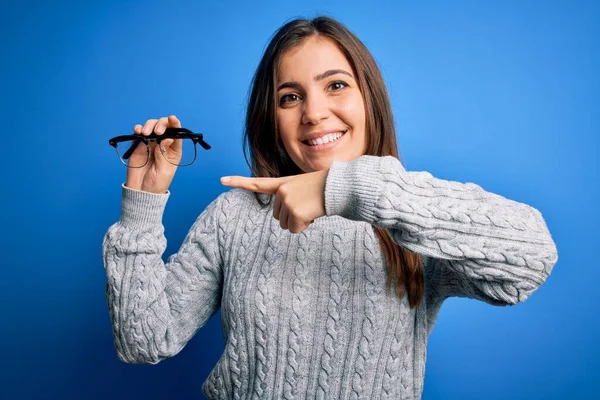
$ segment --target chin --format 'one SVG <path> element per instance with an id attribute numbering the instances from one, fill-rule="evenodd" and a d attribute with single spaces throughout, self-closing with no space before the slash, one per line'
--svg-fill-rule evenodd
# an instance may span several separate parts
<path id="1" fill-rule="evenodd" d="M 303 173 L 315 172 L 329 169 L 334 161 L 350 161 L 357 157 L 351 154 L 341 154 L 332 154 L 322 155 L 317 159 L 307 160 L 305 157 L 300 159 L 305 162 L 300 163 L 296 162 L 296 164 Z"/>
<path id="2" fill-rule="evenodd" d="M 321 171 L 329 169 L 333 160 L 324 160 L 318 163 L 314 164 L 312 164 L 307 166 L 305 172 L 314 172 Z"/>

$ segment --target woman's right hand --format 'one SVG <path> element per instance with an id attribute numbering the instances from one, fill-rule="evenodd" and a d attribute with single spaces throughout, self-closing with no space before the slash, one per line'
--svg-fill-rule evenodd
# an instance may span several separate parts
<path id="1" fill-rule="evenodd" d="M 178 166 L 169 163 L 161 153 L 160 147 L 156 146 L 156 142 L 150 142 L 150 158 L 145 166 L 140 168 L 127 168 L 126 187 L 149 192 L 163 194 L 167 192 Z M 174 114 L 160 119 L 148 119 L 144 125 L 138 124 L 134 125 L 134 134 L 148 136 L 154 131 L 157 135 L 162 135 L 166 128 L 181 128 L 181 123 Z M 165 139 L 161 142 L 161 146 L 167 153 L 167 157 L 171 160 L 180 160 L 182 155 L 182 139 Z M 140 149 L 139 157 L 146 157 L 144 146 L 138 146 L 131 158 L 136 157 L 137 149 Z"/>

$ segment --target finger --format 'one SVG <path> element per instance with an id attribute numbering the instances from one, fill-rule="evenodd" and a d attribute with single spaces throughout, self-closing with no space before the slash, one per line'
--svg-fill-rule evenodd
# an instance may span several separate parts
<path id="1" fill-rule="evenodd" d="M 244 189 L 254 192 L 269 194 L 275 194 L 277 191 L 281 183 L 283 182 L 281 178 L 251 178 L 238 176 L 222 177 L 220 182 L 226 186 Z"/>
<path id="2" fill-rule="evenodd" d="M 181 124 L 175 115 L 170 115 L 167 117 L 163 117 L 159 119 L 155 127 L 154 131 L 159 135 L 164 134 L 167 128 L 180 128 Z M 182 152 L 182 139 L 165 139 L 161 142 L 161 146 L 166 150 L 171 149 L 177 152 Z"/>
<path id="3" fill-rule="evenodd" d="M 173 145 L 174 139 L 163 139 L 160 143 L 161 147 L 165 150 L 172 149 L 175 147 Z"/>
<path id="4" fill-rule="evenodd" d="M 274 203 L 273 214 L 274 218 L 278 220 L 280 219 L 280 213 L 282 204 L 280 196 L 276 194 Z"/>
<path id="5" fill-rule="evenodd" d="M 298 233 L 302 231 L 306 226 L 305 222 L 296 218 L 290 213 L 288 219 L 288 225 L 290 232 L 294 233 Z"/>
<path id="6" fill-rule="evenodd" d="M 163 117 L 159 119 L 155 126 L 154 131 L 157 135 L 162 135 L 165 131 L 166 128 L 168 124 L 168 117 Z"/>
<path id="7" fill-rule="evenodd" d="M 175 142 L 171 144 L 170 148 L 177 152 L 178 154 L 182 153 L 183 149 L 183 139 L 177 139 L 173 141 Z"/>
<path id="8" fill-rule="evenodd" d="M 181 128 L 181 123 L 178 118 L 174 115 L 169 115 L 168 120 L 168 127 L 179 128 Z"/>
<path id="9" fill-rule="evenodd" d="M 288 229 L 288 211 L 284 204 L 281 209 L 279 222 L 282 229 Z"/>
<path id="10" fill-rule="evenodd" d="M 142 132 L 142 125 L 140 124 L 136 124 L 134 127 L 134 134 L 141 134 Z"/>
<path id="11" fill-rule="evenodd" d="M 146 136 L 150 135 L 154 129 L 154 127 L 158 121 L 157 119 L 148 119 L 145 124 L 142 130 L 142 133 Z"/>
<path id="12" fill-rule="evenodd" d="M 168 139 L 163 139 L 160 143 L 161 147 L 166 151 L 170 153 L 170 156 L 175 158 L 179 158 L 179 156 L 182 152 L 182 144 L 183 140 L 182 139 L 178 139 L 166 138 Z"/>
<path id="13" fill-rule="evenodd" d="M 171 149 L 172 149 L 179 154 L 182 152 L 183 148 L 183 141 L 182 139 L 179 139 L 175 140 L 170 140 L 169 143 Z M 173 114 L 168 116 L 167 123 L 167 127 L 172 128 L 181 128 L 181 123 L 179 119 L 174 115 Z"/>
<path id="14" fill-rule="evenodd" d="M 299 233 L 307 229 L 310 225 L 310 223 L 302 223 L 299 228 L 295 231 L 293 232 L 295 233 Z"/>

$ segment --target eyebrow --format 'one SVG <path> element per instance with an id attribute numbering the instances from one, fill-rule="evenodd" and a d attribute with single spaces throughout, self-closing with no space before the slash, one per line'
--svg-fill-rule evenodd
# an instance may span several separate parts
<path id="1" fill-rule="evenodd" d="M 342 69 L 331 69 L 317 75 L 312 79 L 317 82 L 333 75 L 340 74 L 344 74 L 349 76 L 354 79 L 354 77 L 348 72 Z M 277 91 L 278 91 L 284 88 L 298 88 L 300 85 L 295 81 L 289 81 L 291 82 L 286 82 L 278 86 Z"/>

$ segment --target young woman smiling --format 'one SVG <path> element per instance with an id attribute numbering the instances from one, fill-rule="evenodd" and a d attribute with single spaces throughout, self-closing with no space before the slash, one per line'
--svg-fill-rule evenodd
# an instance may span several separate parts
<path id="1" fill-rule="evenodd" d="M 102 246 L 108 280 L 107 295 L 118 357 L 126 363 L 155 363 L 177 354 L 220 307 L 226 343 L 224 353 L 201 388 L 208 399 L 318 398 L 323 399 L 419 399 L 422 395 L 428 339 L 443 301 L 452 296 L 470 297 L 499 307 L 525 301 L 547 278 L 557 260 L 557 250 L 540 212 L 532 207 L 483 190 L 478 184 L 441 180 L 424 171 L 406 171 L 398 157 L 393 118 L 385 85 L 374 59 L 359 39 L 340 23 L 326 16 L 308 20 L 293 20 L 278 30 L 269 44 L 254 76 L 244 132 L 253 177 L 223 177 L 222 183 L 231 188 L 210 203 L 193 224 L 179 251 L 162 262 L 166 242 L 162 218 L 176 168 L 157 153 L 145 169 L 129 169 L 122 190 L 122 218 L 108 229 Z M 181 125 L 174 115 L 135 125 L 134 134 L 145 135 Z M 164 143 L 168 150 L 177 152 L 177 142 Z"/>

